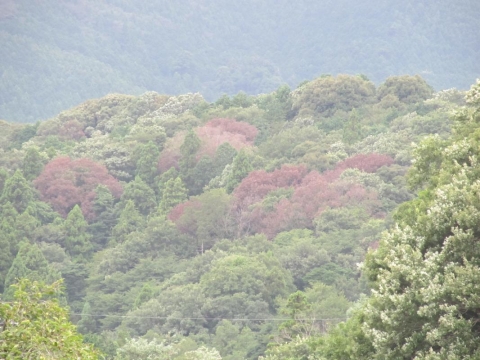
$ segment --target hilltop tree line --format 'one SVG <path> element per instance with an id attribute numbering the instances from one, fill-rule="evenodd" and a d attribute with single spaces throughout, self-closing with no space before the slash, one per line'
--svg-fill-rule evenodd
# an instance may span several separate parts
<path id="1" fill-rule="evenodd" d="M 320 77 L 291 90 L 285 85 L 270 93 L 251 97 L 243 93 L 208 103 L 198 94 L 168 96 L 150 92 L 140 96 L 114 95 L 86 102 L 42 123 L 27 125 L 1 123 L 0 148 L 0 249 L 0 290 L 5 303 L 34 308 L 39 299 L 49 299 L 37 317 L 69 307 L 70 320 L 65 312 L 53 322 L 52 329 L 70 328 L 69 319 L 82 335 L 54 349 L 59 359 L 69 351 L 116 359 L 158 358 L 173 359 L 221 359 L 426 358 L 473 358 L 476 347 L 475 250 L 476 127 L 479 105 L 477 84 L 466 94 L 456 90 L 436 92 L 419 76 L 394 76 L 378 87 L 363 76 Z M 2 355 L 32 351 L 26 348 L 12 350 L 13 339 L 22 334 L 10 304 L 0 308 L 5 327 L 0 335 Z M 42 349 L 61 334 L 54 331 L 36 338 Z"/>

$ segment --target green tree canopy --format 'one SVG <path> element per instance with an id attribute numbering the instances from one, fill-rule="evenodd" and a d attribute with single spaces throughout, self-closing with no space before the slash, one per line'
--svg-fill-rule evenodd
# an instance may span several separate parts
<path id="1" fill-rule="evenodd" d="M 62 282 L 58 281 L 51 285 L 47 285 L 34 281 L 23 279 L 15 286 L 14 300 L 9 303 L 0 303 L 0 321 L 4 323 L 3 329 L 0 333 L 0 358 L 5 359 L 52 360 L 77 359 L 94 360 L 98 359 L 100 354 L 90 345 L 84 343 L 81 336 L 77 332 L 75 326 L 70 323 L 68 311 L 59 304 L 58 298 L 61 294 L 60 286 Z"/>

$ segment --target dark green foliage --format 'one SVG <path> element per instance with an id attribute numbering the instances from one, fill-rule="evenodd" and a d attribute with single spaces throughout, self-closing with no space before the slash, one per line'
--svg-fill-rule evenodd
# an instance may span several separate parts
<path id="1" fill-rule="evenodd" d="M 162 199 L 164 190 L 167 182 L 172 179 L 172 180 L 176 179 L 179 175 L 177 169 L 176 171 L 175 167 L 171 167 L 170 169 L 161 174 L 158 178 L 158 183 L 157 185 L 158 189 L 159 199 Z"/>
<path id="2" fill-rule="evenodd" d="M 196 180 L 194 170 L 197 163 L 196 156 L 197 152 L 200 147 L 200 140 L 194 131 L 190 130 L 187 134 L 183 143 L 180 148 L 181 155 L 182 155 L 179 166 L 180 166 L 180 175 L 185 184 L 191 194 L 196 189 L 195 182 Z"/>
<path id="3" fill-rule="evenodd" d="M 6 180 L 0 201 L 1 205 L 9 202 L 13 205 L 17 212 L 22 213 L 27 207 L 33 199 L 33 190 L 32 188 L 23 175 L 21 171 L 17 170 L 13 175 Z"/>
<path id="4" fill-rule="evenodd" d="M 155 180 L 158 172 L 157 168 L 158 160 L 160 153 L 159 149 L 153 142 L 149 141 L 146 145 L 140 145 L 135 149 L 134 154 L 134 158 L 136 162 L 136 169 L 135 174 L 143 179 L 154 190 Z"/>
<path id="5" fill-rule="evenodd" d="M 1 197 L 5 183 L 8 177 L 8 173 L 6 169 L 2 167 L 0 169 L 0 197 Z"/>
<path id="6" fill-rule="evenodd" d="M 139 176 L 136 176 L 134 180 L 127 184 L 124 189 L 120 204 L 123 205 L 129 201 L 133 201 L 135 207 L 139 210 L 141 214 L 145 216 L 149 214 L 156 209 L 157 205 L 155 193 L 153 189 Z"/>
<path id="7" fill-rule="evenodd" d="M 135 203 L 131 200 L 127 200 L 123 209 L 118 219 L 117 224 L 113 227 L 112 231 L 112 235 L 111 242 L 115 244 L 123 243 L 126 239 L 129 234 L 136 231 L 144 226 L 145 220 L 139 212 L 135 206 Z"/>
<path id="8" fill-rule="evenodd" d="M 162 192 L 162 198 L 159 205 L 159 210 L 165 214 L 167 214 L 172 208 L 181 203 L 187 199 L 187 191 L 185 187 L 181 178 L 179 177 L 173 179 L 169 179 L 165 184 L 164 188 Z"/>
<path id="9" fill-rule="evenodd" d="M 44 164 L 44 160 L 41 156 L 37 149 L 33 148 L 29 148 L 26 153 L 23 162 L 23 173 L 26 179 L 30 181 L 38 177 L 42 171 Z"/>
<path id="10" fill-rule="evenodd" d="M 215 154 L 214 161 L 214 169 L 213 174 L 216 176 L 221 175 L 222 172 L 226 165 L 230 164 L 234 159 L 238 152 L 227 142 L 225 142 L 218 147 Z"/>
<path id="11" fill-rule="evenodd" d="M 65 248 L 74 261 L 82 263 L 87 262 L 91 257 L 93 253 L 93 246 L 91 240 L 91 236 L 87 231 L 88 225 L 79 206 L 75 205 L 68 215 L 64 223 L 65 235 Z"/>
<path id="12" fill-rule="evenodd" d="M 191 171 L 192 177 L 192 184 L 190 190 L 190 195 L 197 195 L 201 193 L 205 187 L 215 175 L 216 165 L 212 159 L 208 156 L 203 156 L 196 165 L 192 172 Z"/>
<path id="13" fill-rule="evenodd" d="M 96 251 L 102 249 L 107 245 L 111 235 L 112 230 L 116 223 L 117 218 L 116 217 L 114 203 L 115 205 L 115 199 L 108 188 L 103 185 L 99 185 L 96 190 L 96 196 L 93 209 L 95 213 L 95 219 L 89 226 L 88 230 L 92 237 L 92 242 L 94 245 Z"/>
<path id="14" fill-rule="evenodd" d="M 409 104 L 414 104 L 430 98 L 434 90 L 419 76 L 406 76 L 394 76 L 387 78 L 385 82 L 379 87 L 377 92 L 380 100 L 381 100 L 388 96 L 393 96 L 402 103 Z"/>
<path id="15" fill-rule="evenodd" d="M 11 266 L 5 279 L 4 292 L 3 298 L 8 299 L 12 299 L 13 297 L 14 289 L 9 286 L 16 283 L 20 278 L 27 278 L 32 281 L 40 281 L 48 283 L 52 283 L 60 278 L 60 274 L 51 267 L 36 244 L 34 244 L 27 242 L 23 242 L 20 246 L 19 250 Z"/>
<path id="16" fill-rule="evenodd" d="M 420 77 L 397 77 L 387 80 L 377 93 L 366 76 L 324 76 L 291 90 L 283 85 L 274 92 L 251 97 L 244 92 L 209 105 L 197 93 L 170 97 L 149 92 L 139 96 L 113 95 L 90 101 L 38 125 L 37 134 L 19 151 L 10 149 L 10 135 L 16 128 L 0 121 L 0 161 L 5 179 L 0 205 L 0 281 L 10 283 L 16 275 L 42 279 L 64 278 L 66 301 L 87 340 L 104 348 L 108 359 L 160 357 L 181 360 L 207 355 L 230 360 L 285 359 L 290 360 L 412 358 L 412 352 L 402 357 L 396 344 L 409 341 L 407 335 L 421 329 L 418 313 L 435 330 L 443 310 L 437 296 L 456 307 L 453 297 L 467 306 L 478 307 L 474 261 L 477 251 L 478 188 L 479 92 L 476 84 L 454 121 L 447 116 L 457 110 L 461 93 L 453 89 L 433 94 Z M 39 199 L 29 186 L 44 159 L 54 155 L 59 155 L 45 185 L 57 182 L 47 200 L 64 205 L 66 220 Z M 381 291 L 400 291 L 398 301 L 408 298 L 402 291 L 415 283 L 414 298 L 425 303 L 421 309 L 412 301 L 407 310 L 390 304 Z M 450 327 L 466 320 L 460 310 L 441 324 L 467 344 L 476 344 L 467 326 Z M 92 184 L 88 165 L 92 160 L 99 161 L 93 177 L 103 174 L 115 187 Z M 411 185 L 421 190 L 417 199 L 403 203 L 412 197 L 405 176 L 412 159 L 416 159 L 408 175 Z M 80 198 L 88 211 L 81 212 L 73 189 L 85 188 Z M 437 343 L 448 349 L 449 336 L 438 332 Z M 444 258 L 420 255 L 443 251 L 443 243 L 454 249 L 441 253 Z M 442 271 L 441 263 L 455 264 L 454 271 Z M 387 324 L 381 319 L 397 313 L 399 318 Z M 400 268 L 388 259 L 400 255 Z M 354 310 L 346 312 L 352 301 L 359 301 Z M 159 158 L 165 136 L 171 137 Z M 222 74 L 217 80 L 233 87 Z M 62 172 L 67 162 L 72 172 Z M 350 318 L 334 329 L 335 323 Z M 156 5 L 144 5 L 150 12 Z M 380 342 L 389 338 L 386 348 Z"/>

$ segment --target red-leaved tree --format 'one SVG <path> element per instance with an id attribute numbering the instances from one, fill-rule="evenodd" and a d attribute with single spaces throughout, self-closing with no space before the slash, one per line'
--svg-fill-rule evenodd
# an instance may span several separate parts
<path id="1" fill-rule="evenodd" d="M 92 220 L 94 216 L 93 205 L 96 195 L 95 190 L 97 186 L 101 184 L 107 186 L 113 195 L 118 198 L 122 192 L 122 188 L 119 182 L 112 176 L 108 172 L 106 167 L 91 160 L 86 158 L 73 160 L 66 156 L 62 156 L 54 159 L 47 164 L 42 172 L 34 182 L 35 187 L 39 190 L 42 200 L 52 205 L 55 210 L 63 216 L 66 217 L 72 208 L 77 204 L 80 206 L 84 215 L 87 220 Z"/>
<path id="2" fill-rule="evenodd" d="M 196 155 L 197 161 L 206 155 L 212 158 L 214 157 L 217 149 L 223 143 L 228 142 L 234 149 L 239 150 L 248 146 L 253 146 L 258 131 L 256 127 L 250 124 L 232 119 L 218 118 L 207 122 L 204 126 L 196 128 L 195 131 L 201 141 L 201 145 Z M 166 144 L 164 149 L 160 155 L 158 166 L 159 171 L 162 173 L 173 167 L 178 169 L 181 156 L 180 148 L 185 138 L 185 133 L 178 133 Z"/>

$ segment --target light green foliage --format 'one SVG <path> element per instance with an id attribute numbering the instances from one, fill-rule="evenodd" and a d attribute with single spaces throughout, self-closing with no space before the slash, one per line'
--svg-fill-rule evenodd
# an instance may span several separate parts
<path id="1" fill-rule="evenodd" d="M 225 188 L 228 193 L 231 193 L 238 184 L 253 170 L 253 166 L 251 164 L 250 159 L 248 155 L 245 150 L 241 150 L 234 159 L 232 165 L 231 172 L 227 180 Z"/>
<path id="2" fill-rule="evenodd" d="M 185 360 L 222 360 L 222 358 L 216 349 L 211 349 L 204 347 L 200 347 L 199 349 L 185 353 Z"/>
<path id="3" fill-rule="evenodd" d="M 9 303 L 0 303 L 0 317 L 4 322 L 4 327 L 0 334 L 0 357 L 7 359 L 26 359 L 47 360 L 80 359 L 91 360 L 98 359 L 100 354 L 90 345 L 83 343 L 82 338 L 77 332 L 75 326 L 70 323 L 68 311 L 59 305 L 58 298 L 61 294 L 60 287 L 61 282 L 56 282 L 51 285 L 46 285 L 28 280 L 22 279 L 16 286 L 14 300 Z"/>
<path id="4" fill-rule="evenodd" d="M 168 360 L 173 359 L 176 354 L 176 350 L 173 346 L 165 344 L 156 340 L 149 341 L 146 339 L 138 339 L 132 338 L 127 341 L 125 345 L 117 349 L 117 354 L 114 359 L 117 360 L 135 360 L 139 359 L 146 360 Z"/>
<path id="5" fill-rule="evenodd" d="M 88 225 L 79 206 L 75 205 L 73 209 L 69 213 L 64 223 L 65 235 L 65 248 L 74 261 L 81 262 L 85 262 L 89 260 L 93 253 L 93 246 L 91 240 L 91 235 L 87 231 Z"/>
<path id="6" fill-rule="evenodd" d="M 0 249 L 0 281 L 25 276 L 50 282 L 63 275 L 67 301 L 87 341 L 98 345 L 109 359 L 153 359 L 222 358 L 228 360 L 255 360 L 265 355 L 270 359 L 324 360 L 328 359 L 447 358 L 473 354 L 476 332 L 476 272 L 477 207 L 480 125 L 476 84 L 464 103 L 458 91 L 441 92 L 426 100 L 430 95 L 420 78 L 400 77 L 383 85 L 380 98 L 365 76 L 325 76 L 303 84 L 292 93 L 285 85 L 273 92 L 252 97 L 243 93 L 209 104 L 198 94 L 167 96 L 151 92 L 138 96 L 109 95 L 67 111 L 35 127 L 12 129 L 0 122 L 0 165 L 5 179 L 4 194 L 0 196 Z M 92 159 L 106 165 L 111 175 L 124 182 L 124 196 L 117 201 L 106 187 L 100 185 L 92 196 L 91 222 L 87 225 L 79 208 L 73 208 L 65 221 L 40 200 L 18 170 L 23 168 L 29 180 L 39 168 L 37 160 L 59 154 Z M 221 144 L 214 155 L 205 156 L 196 129 L 214 118 L 229 118 L 250 123 L 259 129 L 256 145 L 237 152 L 230 143 Z M 275 189 L 275 183 L 253 185 L 254 204 L 239 210 L 242 195 L 234 190 L 253 169 L 273 170 L 287 164 L 301 165 L 306 173 L 300 184 Z M 396 162 L 370 173 L 354 168 L 330 172 L 341 161 L 357 154 L 389 154 Z M 325 200 L 312 209 L 307 188 L 320 178 L 312 170 L 319 172 L 326 183 Z M 343 204 L 352 185 L 361 194 L 363 186 L 371 196 L 358 204 Z M 268 240 L 264 234 L 272 223 L 285 221 L 293 228 Z M 301 223 L 288 220 L 304 207 L 313 218 L 306 230 Z M 411 184 L 420 190 L 417 199 L 404 203 L 413 196 L 407 189 L 405 175 L 413 157 L 415 162 L 409 176 Z M 188 74 L 181 71 L 191 65 L 188 53 L 177 69 L 178 84 Z M 345 322 L 334 328 L 335 323 L 344 318 L 351 301 L 359 301 Z M 370 255 L 362 273 L 359 267 L 370 247 L 380 249 Z M 242 239 L 243 224 L 256 232 Z M 467 103 L 452 122 L 447 115 Z M 227 81 L 223 70 L 214 69 L 220 81 Z M 373 288 L 373 298 L 365 300 L 362 295 L 371 292 L 367 280 Z M 392 225 L 392 208 L 403 203 L 393 216 L 398 226 Z M 382 230 L 392 228 L 379 246 Z M 455 349 L 446 342 L 458 335 Z M 166 135 L 170 141 L 159 159 Z M 22 238 L 29 240 L 28 246 L 17 247 Z M 430 347 L 439 354 L 423 354 Z M 422 142 L 423 135 L 438 134 Z M 340 201 L 335 194 L 345 189 Z M 283 325 L 275 319 L 289 318 Z M 152 5 L 142 5 L 150 13 Z M 163 173 L 157 176 L 157 164 Z M 10 289 L 4 296 L 12 298 Z"/>
<path id="7" fill-rule="evenodd" d="M 472 146 L 477 134 L 472 122 L 476 117 L 472 113 L 471 117 L 458 117 L 455 126 L 460 130 L 469 121 L 469 134 L 459 131 L 440 148 L 433 148 L 435 161 L 432 167 L 421 166 L 432 156 L 427 150 L 433 139 L 428 139 L 423 151 L 417 151 L 413 174 L 431 189 L 412 203 L 418 211 L 404 212 L 399 223 L 383 237 L 379 250 L 368 257 L 365 267 L 374 288 L 372 295 L 363 310 L 365 317 L 363 331 L 374 347 L 376 359 L 420 358 L 425 359 L 476 359 L 478 355 L 478 341 L 480 334 L 475 324 L 477 320 L 476 310 L 480 305 L 478 301 L 478 281 L 480 249 L 476 240 L 479 235 L 478 219 L 480 215 L 480 204 L 477 196 L 480 186 L 476 160 L 477 147 Z"/>
<path id="8" fill-rule="evenodd" d="M 144 143 L 150 142 L 160 149 L 162 148 L 166 140 L 166 133 L 164 128 L 158 124 L 163 120 L 159 117 L 142 117 L 138 119 L 136 124 L 132 126 L 126 138 L 127 140 L 132 141 Z"/>
<path id="9" fill-rule="evenodd" d="M 85 157 L 103 163 L 111 174 L 120 180 L 129 181 L 135 176 L 135 163 L 133 159 L 132 151 L 124 142 L 115 141 L 110 135 L 103 135 L 98 131 L 93 131 L 91 136 L 84 141 L 76 143 L 74 148 L 70 152 L 72 157 L 79 158 Z"/>

